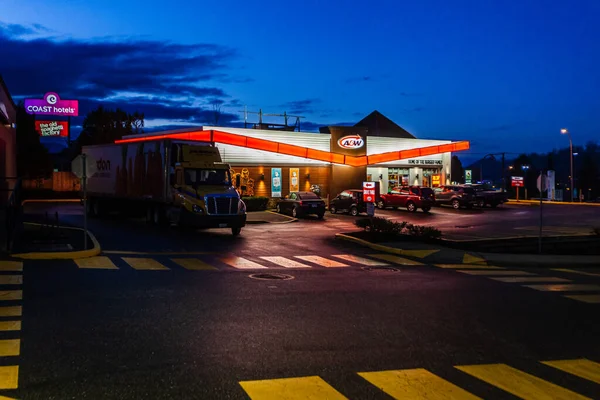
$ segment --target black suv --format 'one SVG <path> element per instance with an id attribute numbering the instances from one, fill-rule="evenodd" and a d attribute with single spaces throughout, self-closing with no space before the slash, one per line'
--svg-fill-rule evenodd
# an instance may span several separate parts
<path id="1" fill-rule="evenodd" d="M 434 189 L 436 205 L 450 205 L 455 209 L 460 209 L 461 207 L 472 208 L 477 202 L 475 190 L 471 187 L 456 185 L 444 185 Z"/>
<path id="2" fill-rule="evenodd" d="M 330 202 L 329 210 L 333 214 L 340 212 L 347 212 L 354 216 L 355 216 L 362 212 L 366 212 L 366 207 L 363 201 L 363 191 L 358 189 L 352 189 L 350 190 L 345 190 L 339 194 L 334 198 Z"/>

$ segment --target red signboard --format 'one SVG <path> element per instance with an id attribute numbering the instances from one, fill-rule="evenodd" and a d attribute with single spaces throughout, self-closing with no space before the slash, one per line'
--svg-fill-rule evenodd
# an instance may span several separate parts
<path id="1" fill-rule="evenodd" d="M 38 133 L 43 137 L 68 137 L 68 121 L 56 121 L 40 120 L 35 122 L 35 128 Z"/>
<path id="2" fill-rule="evenodd" d="M 511 179 L 511 185 L 514 187 L 523 187 L 524 185 L 524 178 L 519 176 L 512 176 Z"/>
<path id="3" fill-rule="evenodd" d="M 374 203 L 376 200 L 376 190 L 377 192 L 376 182 L 363 182 L 363 202 L 368 203 Z"/>
<path id="4" fill-rule="evenodd" d="M 435 174 L 433 175 L 432 176 L 432 186 L 435 187 L 439 187 L 441 183 L 441 174 Z"/>

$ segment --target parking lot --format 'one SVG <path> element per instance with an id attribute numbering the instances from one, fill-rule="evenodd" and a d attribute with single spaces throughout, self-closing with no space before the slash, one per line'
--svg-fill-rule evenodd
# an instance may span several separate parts
<path id="1" fill-rule="evenodd" d="M 406 221 L 414 224 L 434 226 L 442 231 L 445 238 L 457 240 L 467 240 L 491 238 L 500 238 L 524 236 L 537 236 L 539 232 L 540 210 L 539 206 L 527 204 L 508 204 L 495 208 L 477 208 L 456 210 L 450 207 L 434 207 L 428 214 L 421 211 L 411 213 L 404 209 L 397 210 L 391 209 L 381 210 L 376 208 L 375 215 L 398 221 Z M 590 234 L 595 227 L 600 227 L 600 208 L 596 206 L 561 205 L 543 204 L 543 232 L 544 236 Z M 327 213 L 325 218 L 355 218 L 349 216 Z"/>

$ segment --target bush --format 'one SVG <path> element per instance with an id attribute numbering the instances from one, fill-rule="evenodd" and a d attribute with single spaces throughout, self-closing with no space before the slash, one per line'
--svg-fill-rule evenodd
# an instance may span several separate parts
<path id="1" fill-rule="evenodd" d="M 438 239 L 442 237 L 442 232 L 434 227 L 428 226 L 413 225 L 405 221 L 401 222 L 396 222 L 380 217 L 373 217 L 371 218 L 363 218 L 355 221 L 356 226 L 374 234 L 385 234 L 393 236 L 398 236 L 403 235 L 422 238 L 423 239 Z"/>
<path id="2" fill-rule="evenodd" d="M 246 210 L 250 212 L 253 211 L 263 211 L 267 209 L 267 205 L 269 201 L 269 198 L 265 197 L 255 196 L 251 196 L 253 197 L 242 197 L 242 199 L 246 205 Z"/>

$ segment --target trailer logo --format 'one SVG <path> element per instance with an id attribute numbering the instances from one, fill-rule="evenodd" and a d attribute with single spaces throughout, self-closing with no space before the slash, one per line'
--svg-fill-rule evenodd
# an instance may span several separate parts
<path id="1" fill-rule="evenodd" d="M 358 149 L 364 146 L 364 139 L 359 135 L 349 135 L 341 138 L 337 142 L 340 147 L 347 149 Z"/>
<path id="2" fill-rule="evenodd" d="M 110 171 L 111 167 L 110 164 L 111 166 L 110 160 L 106 160 L 100 159 L 96 162 L 97 166 L 97 170 L 100 171 Z"/>

